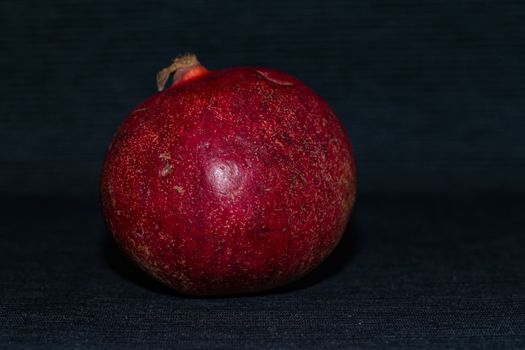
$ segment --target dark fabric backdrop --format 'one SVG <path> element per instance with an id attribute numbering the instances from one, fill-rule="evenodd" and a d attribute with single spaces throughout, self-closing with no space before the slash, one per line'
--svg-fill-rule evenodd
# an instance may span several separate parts
<path id="1" fill-rule="evenodd" d="M 8 348 L 233 348 L 310 348 L 314 349 L 395 347 L 408 348 L 525 348 L 525 218 L 525 2 L 488 0 L 244 1 L 0 1 L 0 346 Z M 179 52 L 195 52 L 209 69 L 246 65 L 268 66 L 295 75 L 324 96 L 342 120 L 354 145 L 359 175 L 359 199 L 345 238 L 331 258 L 309 277 L 289 287 L 269 293 L 231 298 L 197 299 L 174 294 L 137 271 L 113 246 L 99 211 L 97 182 L 104 151 L 118 125 L 134 106 L 155 92 L 154 74 Z"/>

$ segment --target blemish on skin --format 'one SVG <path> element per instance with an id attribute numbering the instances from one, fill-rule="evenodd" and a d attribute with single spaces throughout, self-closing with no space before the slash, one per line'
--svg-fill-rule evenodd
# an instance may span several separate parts
<path id="1" fill-rule="evenodd" d="M 182 194 L 186 191 L 180 186 L 174 186 L 174 189 L 180 194 Z"/>
<path id="2" fill-rule="evenodd" d="M 264 78 L 273 83 L 284 86 L 289 86 L 293 85 L 293 83 L 288 81 L 284 81 L 271 76 L 270 73 L 265 72 L 255 69 L 256 72 Z"/>
<path id="3" fill-rule="evenodd" d="M 165 160 L 169 160 L 171 159 L 171 155 L 167 152 L 164 152 L 160 154 L 159 157 L 161 159 Z"/>
<path id="4" fill-rule="evenodd" d="M 285 147 L 281 142 L 276 139 L 274 139 L 273 142 L 277 144 L 281 147 L 284 148 Z"/>
<path id="5" fill-rule="evenodd" d="M 171 173 L 173 170 L 173 166 L 170 164 L 166 164 L 162 170 L 161 169 L 160 175 L 164 177 Z"/>
<path id="6" fill-rule="evenodd" d="M 147 257 L 151 256 L 150 255 L 150 252 L 147 246 L 142 244 L 138 246 L 138 250 L 142 253 Z"/>

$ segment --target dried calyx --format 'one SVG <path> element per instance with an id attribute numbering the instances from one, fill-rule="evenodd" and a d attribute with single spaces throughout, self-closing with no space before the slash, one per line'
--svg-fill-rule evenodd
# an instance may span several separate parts
<path id="1" fill-rule="evenodd" d="M 181 55 L 174 59 L 171 65 L 159 71 L 156 78 L 157 82 L 157 87 L 159 91 L 163 90 L 171 74 L 173 74 L 173 80 L 172 87 L 182 82 L 202 76 L 208 72 L 208 70 L 200 64 L 195 54 L 187 53 L 182 55 Z"/>

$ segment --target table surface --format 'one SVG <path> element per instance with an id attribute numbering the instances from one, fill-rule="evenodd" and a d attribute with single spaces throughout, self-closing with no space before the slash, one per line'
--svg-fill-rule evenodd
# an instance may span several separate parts
<path id="1" fill-rule="evenodd" d="M 331 257 L 315 272 L 292 286 L 263 294 L 224 298 L 191 298 L 173 292 L 147 277 L 118 252 L 106 230 L 95 199 L 41 198 L 18 198 L 2 204 L 0 253 L 2 257 L 0 291 L 0 342 L 8 348 L 35 346 L 43 348 L 55 347 L 176 348 L 200 349 L 231 348 L 309 348 L 316 349 L 384 347 L 438 348 L 443 347 L 525 347 L 525 254 L 524 215 L 525 203 L 522 198 L 491 196 L 487 197 L 403 197 L 361 196 L 343 240 Z"/>

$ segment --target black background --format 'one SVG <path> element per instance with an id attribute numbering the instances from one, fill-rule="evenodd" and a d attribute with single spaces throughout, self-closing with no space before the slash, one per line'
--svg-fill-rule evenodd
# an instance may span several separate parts
<path id="1" fill-rule="evenodd" d="M 0 344 L 10 348 L 20 347 L 219 348 L 338 348 L 401 347 L 406 348 L 525 347 L 525 238 L 523 233 L 525 201 L 525 1 L 428 0 L 296 1 L 4 1 L 0 2 L 0 235 Z M 98 177 L 104 153 L 114 131 L 130 109 L 155 92 L 155 73 L 179 53 L 194 51 L 209 69 L 248 65 L 266 66 L 287 72 L 306 82 L 329 102 L 348 130 L 357 159 L 359 182 L 358 202 L 347 233 L 335 253 L 318 271 L 292 286 L 269 293 L 231 298 L 197 299 L 175 294 L 137 271 L 113 246 L 100 214 L 98 202 Z"/>

